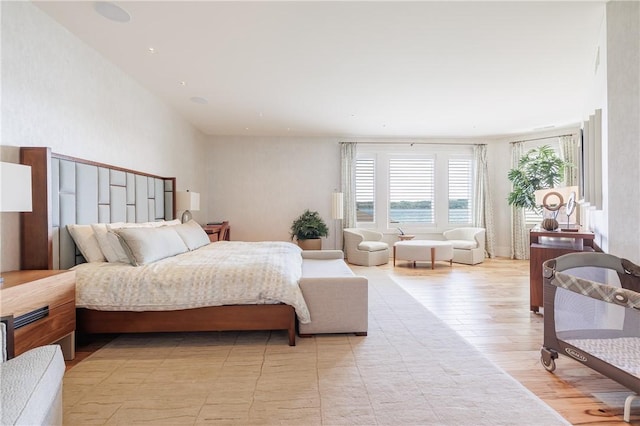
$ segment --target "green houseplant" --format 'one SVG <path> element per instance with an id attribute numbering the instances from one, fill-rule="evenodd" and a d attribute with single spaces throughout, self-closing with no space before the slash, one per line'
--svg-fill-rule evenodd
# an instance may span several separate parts
<path id="1" fill-rule="evenodd" d="M 520 160 L 517 167 L 508 171 L 508 179 L 512 182 L 513 188 L 508 197 L 508 201 L 509 205 L 527 209 L 531 209 L 540 212 L 540 207 L 536 205 L 534 192 L 537 190 L 556 187 L 563 179 L 565 167 L 569 167 L 571 165 L 560 158 L 550 146 L 546 145 L 529 150 Z"/>
<path id="2" fill-rule="evenodd" d="M 317 211 L 310 211 L 307 209 L 304 213 L 294 220 L 291 226 L 291 238 L 297 240 L 299 246 L 306 250 L 317 249 L 321 249 L 322 242 L 320 238 L 328 236 L 328 227 Z"/>

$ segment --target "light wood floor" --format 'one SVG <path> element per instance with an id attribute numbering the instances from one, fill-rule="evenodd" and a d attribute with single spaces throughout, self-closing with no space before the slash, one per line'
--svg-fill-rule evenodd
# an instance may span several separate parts
<path id="1" fill-rule="evenodd" d="M 471 266 L 438 262 L 434 271 L 426 264 L 414 268 L 401 261 L 395 267 L 391 264 L 380 267 L 413 296 L 495 363 L 564 416 L 570 422 L 577 425 L 600 424 L 627 425 L 622 418 L 622 407 L 629 390 L 573 360 L 561 356 L 557 361 L 557 370 L 552 374 L 545 371 L 539 363 L 543 318 L 529 311 L 529 262 L 504 259 L 487 259 L 483 264 Z M 111 340 L 115 336 L 93 336 L 89 341 L 79 341 L 76 351 L 76 360 L 67 363 L 67 368 L 71 368 Z M 640 426 L 640 410 L 635 403 L 632 413 L 632 424 Z M 357 272 L 359 267 L 352 267 Z"/>
<path id="2" fill-rule="evenodd" d="M 430 270 L 430 265 L 424 264 L 414 268 L 405 262 L 398 262 L 395 268 L 391 263 L 382 267 L 406 290 L 490 359 L 551 406 L 573 424 L 613 424 L 628 425 L 622 419 L 622 407 L 629 390 L 573 360 L 562 356 L 556 361 L 557 369 L 553 374 L 544 370 L 539 361 L 541 344 L 543 339 L 543 317 L 529 311 L 529 262 L 505 259 L 487 259 L 483 264 L 472 266 L 437 262 L 435 270 Z M 632 412 L 632 424 L 640 425 L 640 409 L 635 402 Z M 611 406 L 603 403 L 601 399 L 609 402 Z"/>

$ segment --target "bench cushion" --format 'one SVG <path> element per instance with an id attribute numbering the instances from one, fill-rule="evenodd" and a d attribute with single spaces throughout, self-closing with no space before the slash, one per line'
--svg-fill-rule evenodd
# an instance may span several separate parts
<path id="1" fill-rule="evenodd" d="M 360 250 L 373 252 L 388 249 L 388 244 L 383 242 L 375 241 L 364 241 L 358 244 L 358 249 Z"/>
<path id="2" fill-rule="evenodd" d="M 329 259 L 325 260 L 315 259 L 304 259 L 302 269 L 302 278 L 343 277 L 351 277 L 355 275 L 342 259 Z"/>
<path id="3" fill-rule="evenodd" d="M 463 249 L 470 250 L 476 248 L 478 245 L 476 241 L 474 240 L 448 240 L 448 242 L 452 244 L 454 249 Z"/>

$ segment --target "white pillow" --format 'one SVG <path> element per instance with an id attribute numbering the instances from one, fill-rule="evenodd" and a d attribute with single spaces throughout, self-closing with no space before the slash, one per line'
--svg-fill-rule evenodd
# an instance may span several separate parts
<path id="1" fill-rule="evenodd" d="M 162 225 L 159 226 L 173 226 L 182 224 L 181 220 L 179 219 L 169 220 L 171 221 L 158 222 Z"/>
<path id="2" fill-rule="evenodd" d="M 109 232 L 113 229 L 117 229 L 125 224 L 120 222 L 111 224 L 100 223 L 91 225 L 101 250 L 108 262 L 118 262 L 129 263 L 129 259 L 121 245 L 116 235 Z"/>
<path id="3" fill-rule="evenodd" d="M 189 222 L 174 226 L 173 227 L 185 243 L 189 250 L 194 250 L 210 243 L 209 237 L 201 226 L 195 220 L 190 220 Z"/>
<path id="4" fill-rule="evenodd" d="M 117 235 L 112 232 L 118 229 L 141 228 L 153 228 L 164 227 L 173 224 L 179 224 L 180 220 L 173 220 L 171 221 L 158 221 L 138 223 L 121 222 L 92 224 L 91 226 L 94 232 L 101 250 L 108 262 L 130 263 L 130 259 L 122 245 Z"/>
<path id="5" fill-rule="evenodd" d="M 116 229 L 113 233 L 119 237 L 119 241 L 123 249 L 127 253 L 130 263 L 134 266 L 142 265 L 153 262 L 168 257 L 189 251 L 187 247 L 173 226 L 164 227 L 142 228 L 124 228 Z"/>
<path id="6" fill-rule="evenodd" d="M 95 234 L 91 225 L 86 225 L 68 224 L 67 228 L 77 247 L 87 262 L 103 262 L 106 260 L 102 252 Z"/>

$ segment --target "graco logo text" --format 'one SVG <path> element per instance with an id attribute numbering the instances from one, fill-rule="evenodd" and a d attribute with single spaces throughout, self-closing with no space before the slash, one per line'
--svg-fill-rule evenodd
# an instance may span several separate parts
<path id="1" fill-rule="evenodd" d="M 565 348 L 565 352 L 572 357 L 582 362 L 587 362 L 587 358 L 583 355 L 577 351 L 571 348 Z"/>

